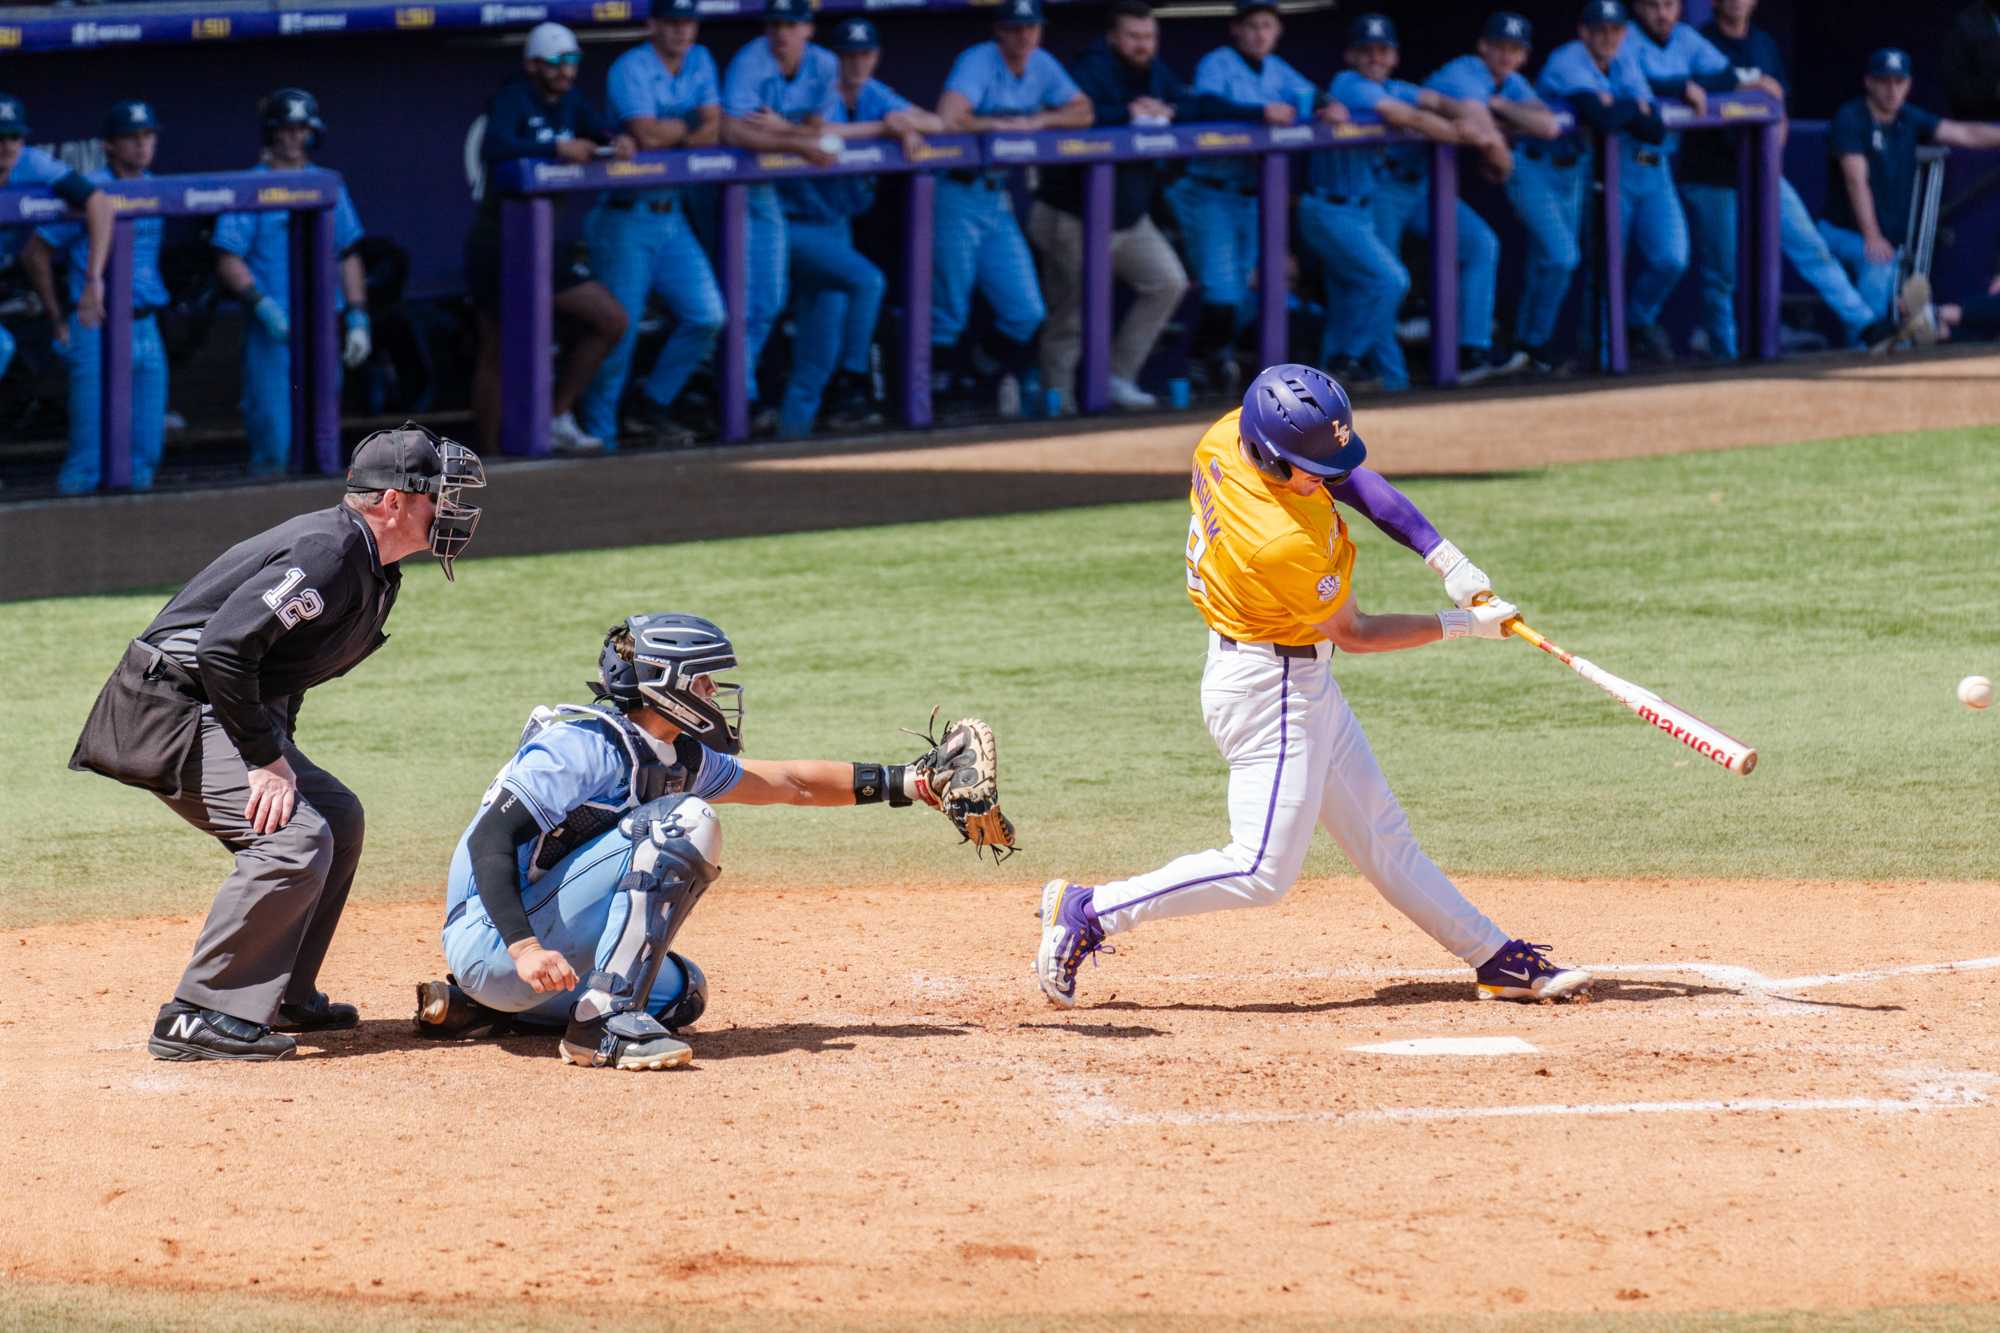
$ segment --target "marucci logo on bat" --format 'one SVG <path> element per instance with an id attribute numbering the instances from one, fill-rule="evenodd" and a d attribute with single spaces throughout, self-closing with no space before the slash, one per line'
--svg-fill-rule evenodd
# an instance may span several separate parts
<path id="1" fill-rule="evenodd" d="M 1690 747 L 1697 753 L 1709 758 L 1726 768 L 1731 766 L 1733 759 L 1731 755 L 1692 733 L 1676 721 L 1645 705 L 1641 705 L 1636 711 L 1638 716 Z"/>

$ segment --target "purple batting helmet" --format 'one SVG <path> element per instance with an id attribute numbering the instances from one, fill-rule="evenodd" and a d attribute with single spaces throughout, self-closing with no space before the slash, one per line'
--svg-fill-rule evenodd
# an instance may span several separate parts
<path id="1" fill-rule="evenodd" d="M 1352 408 L 1345 390 L 1326 372 L 1301 364 L 1291 363 L 1268 367 L 1254 378 L 1244 397 L 1238 431 L 1258 469 L 1275 480 L 1288 480 L 1295 469 L 1329 481 L 1338 481 L 1362 463 L 1366 455 L 1365 443 L 1352 430 Z"/>

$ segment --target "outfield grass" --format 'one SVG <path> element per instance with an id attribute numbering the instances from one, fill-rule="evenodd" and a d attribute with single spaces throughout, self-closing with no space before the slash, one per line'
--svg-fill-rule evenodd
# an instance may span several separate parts
<path id="1" fill-rule="evenodd" d="M 1759 746 L 1762 766 L 1747 780 L 1713 769 L 1524 644 L 1467 642 L 1337 662 L 1338 673 L 1422 839 L 1447 869 L 1521 875 L 2000 879 L 1990 802 L 2000 787 L 2000 716 L 1969 714 L 1951 694 L 1962 674 L 2000 675 L 1991 550 L 2000 491 L 2000 430 L 1985 429 L 1573 466 L 1495 478 L 1415 481 L 1407 489 L 1546 634 Z M 936 816 L 920 811 L 730 811 L 726 862 L 731 880 L 851 883 L 980 878 L 1001 886 L 1133 871 L 1225 837 L 1221 768 L 1198 718 L 1201 629 L 1181 590 L 1182 505 L 1146 504 L 921 525 L 465 563 L 455 588 L 416 562 L 387 647 L 358 671 L 307 699 L 299 740 L 367 801 L 371 838 L 356 895 L 376 899 L 436 893 L 450 849 L 533 704 L 583 698 L 603 628 L 628 610 L 686 608 L 719 619 L 743 653 L 751 754 L 901 760 L 920 748 L 895 728 L 921 726 L 932 703 L 989 717 L 1000 733 L 1005 801 L 1027 849 L 1002 871 L 975 865 Z M 157 593 L 0 604 L 0 666 L 10 721 L 0 738 L 0 923 L 203 909 L 225 857 L 147 796 L 62 767 L 99 682 L 163 599 Z M 1356 588 L 1369 610 L 1435 608 L 1441 591 L 1422 564 L 1370 530 L 1361 532 Z M 1308 874 L 1345 864 L 1323 839 Z"/>

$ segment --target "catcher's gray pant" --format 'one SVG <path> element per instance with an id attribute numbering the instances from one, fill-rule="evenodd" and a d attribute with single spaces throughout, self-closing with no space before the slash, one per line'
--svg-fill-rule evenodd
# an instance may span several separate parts
<path id="1" fill-rule="evenodd" d="M 306 758 L 287 738 L 283 752 L 298 780 L 298 800 L 290 822 L 272 834 L 257 835 L 243 816 L 249 793 L 246 763 L 209 708 L 203 708 L 198 749 L 199 781 L 189 781 L 181 798 L 160 798 L 187 822 L 218 839 L 235 854 L 235 864 L 215 898 L 174 997 L 253 1022 L 273 1023 L 280 1003 L 311 1003 L 317 977 L 346 901 L 363 845 L 364 819 L 361 803 L 341 782 Z M 287 700 L 267 701 L 281 729 L 287 720 Z"/>

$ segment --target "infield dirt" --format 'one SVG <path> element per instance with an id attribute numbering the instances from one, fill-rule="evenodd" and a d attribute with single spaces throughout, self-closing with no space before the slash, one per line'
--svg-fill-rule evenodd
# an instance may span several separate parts
<path id="1" fill-rule="evenodd" d="M 1079 1010 L 1049 1009 L 1032 986 L 1035 888 L 997 873 L 983 885 L 860 892 L 718 886 L 679 944 L 709 970 L 714 994 L 687 1071 L 632 1076 L 563 1066 L 547 1037 L 435 1046 L 411 1036 L 412 982 L 438 970 L 434 905 L 352 909 L 323 981 L 367 1015 L 360 1030 L 309 1039 L 295 1062 L 264 1066 L 170 1065 L 146 1058 L 143 1038 L 199 919 L 11 931 L 0 979 L 0 1061 L 10 1083 L 4 1169 L 14 1188 L 0 1265 L 14 1279 L 280 1292 L 458 1309 L 468 1301 L 546 1302 L 553 1312 L 669 1305 L 682 1316 L 764 1310 L 907 1318 L 935 1312 L 1180 1311 L 1220 1316 L 1865 1307 L 2000 1299 L 2000 1077 L 2000 958 L 1936 971 L 2000 937 L 2000 886 L 1703 882 L 1466 884 L 1496 919 L 1602 971 L 1593 1004 L 1528 1006 L 1474 1002 L 1470 977 L 1356 880 L 1305 882 L 1276 908 L 1152 926 L 1082 975 Z M 1490 1057 L 1370 1055 L 1355 1045 L 1471 1035 L 1519 1037 L 1534 1052 Z"/>

